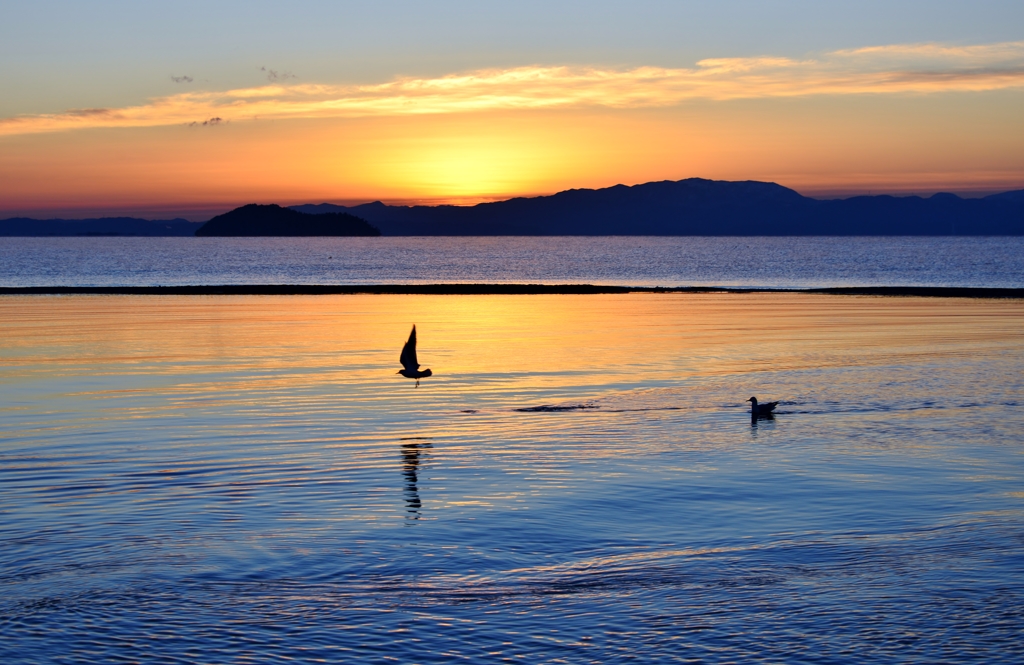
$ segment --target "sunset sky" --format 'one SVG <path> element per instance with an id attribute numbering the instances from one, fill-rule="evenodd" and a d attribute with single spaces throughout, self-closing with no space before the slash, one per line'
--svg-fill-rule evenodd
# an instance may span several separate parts
<path id="1" fill-rule="evenodd" d="M 247 1 L 146 3 L 38 1 L 5 4 L 0 34 L 0 217 L 113 214 L 204 218 L 243 203 L 475 202 L 563 190 L 692 177 L 771 180 L 814 196 L 949 191 L 973 194 L 1024 188 L 1024 4 L 1018 0 L 813 2 L 796 1 L 468 2 Z"/>

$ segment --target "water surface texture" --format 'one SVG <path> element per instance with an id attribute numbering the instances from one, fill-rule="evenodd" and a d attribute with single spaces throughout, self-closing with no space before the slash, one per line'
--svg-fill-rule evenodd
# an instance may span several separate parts
<path id="1" fill-rule="evenodd" d="M 386 237 L 376 238 L 0 238 L 0 286 L 160 286 L 250 284 L 409 284 L 454 282 L 575 284 L 583 283 L 637 286 L 719 286 L 792 288 L 846 286 L 924 286 L 1024 288 L 1024 237 L 784 237 L 762 238 L 698 237 Z"/>
<path id="2" fill-rule="evenodd" d="M 1010 301 L 816 296 L 801 294 L 639 294 L 619 296 L 314 296 L 282 297 L 6 296 L 0 302 L 0 662 L 17 663 L 521 662 L 983 663 L 1024 661 L 1024 303 Z M 415 321 L 421 362 L 436 373 L 420 385 L 396 375 L 398 353 Z M 776 419 L 751 422 L 745 398 L 782 399 Z"/>

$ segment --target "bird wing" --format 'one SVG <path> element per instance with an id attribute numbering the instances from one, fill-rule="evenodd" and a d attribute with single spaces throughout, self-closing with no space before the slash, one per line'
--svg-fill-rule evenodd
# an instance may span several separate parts
<path id="1" fill-rule="evenodd" d="M 760 410 L 770 411 L 774 410 L 778 404 L 777 400 L 776 402 L 770 402 L 759 405 Z"/>
<path id="2" fill-rule="evenodd" d="M 413 371 L 418 370 L 419 366 L 416 349 L 416 329 L 414 325 L 407 341 L 403 347 L 400 357 L 400 364 L 407 370 Z"/>

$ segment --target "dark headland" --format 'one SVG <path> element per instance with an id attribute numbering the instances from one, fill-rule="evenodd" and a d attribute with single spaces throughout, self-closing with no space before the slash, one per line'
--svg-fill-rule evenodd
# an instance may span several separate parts
<path id="1" fill-rule="evenodd" d="M 735 182 L 693 178 L 599 189 L 573 189 L 550 195 L 465 206 L 395 206 L 377 202 L 348 207 L 323 203 L 290 207 L 247 205 L 209 220 L 205 225 L 178 220 L 161 222 L 104 220 L 31 220 L 23 218 L 0 220 L 0 235 L 152 235 L 249 236 L 373 235 L 400 236 L 599 235 L 736 236 L 941 236 L 1024 235 L 1024 189 L 969 200 L 950 193 L 927 196 L 865 196 L 828 200 L 812 199 L 775 183 L 751 181 Z"/>

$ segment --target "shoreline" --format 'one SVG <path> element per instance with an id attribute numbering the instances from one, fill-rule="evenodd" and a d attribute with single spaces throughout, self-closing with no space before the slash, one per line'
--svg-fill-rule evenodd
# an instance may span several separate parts
<path id="1" fill-rule="evenodd" d="M 7 295 L 351 295 L 364 294 L 387 295 L 588 295 L 642 293 L 679 294 L 734 293 L 738 294 L 761 293 L 793 293 L 827 295 L 853 295 L 868 296 L 1024 299 L 1024 288 L 882 286 L 806 288 L 734 287 L 641 287 L 581 284 L 561 285 L 535 284 L 471 284 L 365 285 L 202 285 L 178 286 L 83 286 L 0 287 L 0 296 Z"/>

